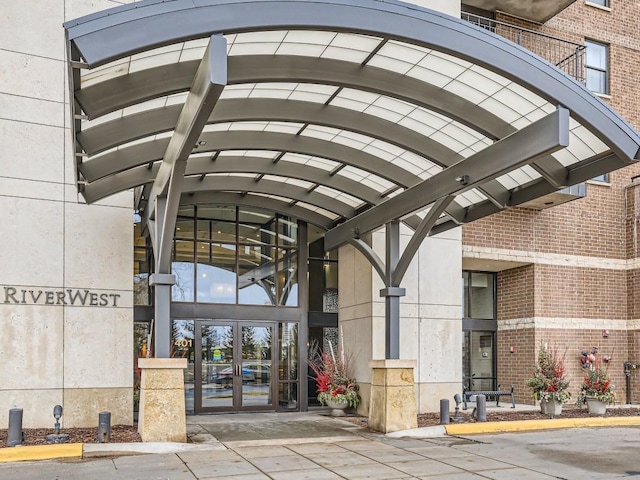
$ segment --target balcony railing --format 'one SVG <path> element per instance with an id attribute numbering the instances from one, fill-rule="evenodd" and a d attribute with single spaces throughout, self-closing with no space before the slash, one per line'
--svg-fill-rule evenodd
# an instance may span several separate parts
<path id="1" fill-rule="evenodd" d="M 572 77 L 581 82 L 585 83 L 585 45 L 561 39 L 494 20 L 463 12 L 461 18 L 480 27 L 491 31 L 527 49 L 550 62 Z"/>

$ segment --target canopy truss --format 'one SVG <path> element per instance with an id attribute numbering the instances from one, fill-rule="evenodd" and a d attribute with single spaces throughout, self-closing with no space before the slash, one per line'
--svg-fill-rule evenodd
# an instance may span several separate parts
<path id="1" fill-rule="evenodd" d="M 226 41 L 227 78 L 217 101 L 187 152 L 180 201 L 186 204 L 202 197 L 203 192 L 240 193 L 243 198 L 258 195 L 307 213 L 300 216 L 328 230 L 370 208 L 381 225 L 393 219 L 384 203 L 465 160 L 483 170 L 473 159 L 476 154 L 564 106 L 570 114 L 568 145 L 552 153 L 528 159 L 508 169 L 485 171 L 485 180 L 457 193 L 433 228 L 439 232 L 621 167 L 638 158 L 638 134 L 599 99 L 545 61 L 499 37 L 460 20 L 401 2 L 351 1 L 183 1 L 143 1 L 67 22 L 79 185 L 86 200 L 92 203 L 122 190 L 147 185 L 139 197 L 139 208 L 152 218 L 154 190 L 150 187 L 164 170 L 163 157 L 172 139 L 211 35 L 221 35 Z M 334 246 L 347 240 L 342 227 L 340 240 L 328 244 Z M 428 211 L 434 199 L 417 209 Z M 419 216 L 407 223 L 417 228 Z"/>
<path id="2" fill-rule="evenodd" d="M 137 207 L 153 231 L 159 275 L 168 275 L 168 247 L 178 205 L 197 203 L 254 205 L 287 213 L 327 229 L 326 248 L 358 242 L 359 236 L 383 225 L 395 233 L 398 220 L 417 231 L 412 250 L 422 238 L 585 181 L 639 160 L 640 136 L 621 117 L 579 83 L 534 54 L 486 30 L 455 18 L 395 0 L 251 0 L 145 0 L 66 22 L 71 102 L 79 189 L 88 203 L 137 186 Z M 394 256 L 384 272 L 387 294 L 393 296 L 409 260 Z M 159 285 L 170 285 L 171 277 L 158 277 Z"/>

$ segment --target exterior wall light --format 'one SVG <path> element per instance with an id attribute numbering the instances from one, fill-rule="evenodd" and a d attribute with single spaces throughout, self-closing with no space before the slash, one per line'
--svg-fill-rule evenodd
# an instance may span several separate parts
<path id="1" fill-rule="evenodd" d="M 54 425 L 54 434 L 46 435 L 46 441 L 49 443 L 65 443 L 69 441 L 69 434 L 60 434 L 60 419 L 63 413 L 63 407 L 60 405 L 56 405 L 53 410 L 53 415 L 56 421 Z"/>

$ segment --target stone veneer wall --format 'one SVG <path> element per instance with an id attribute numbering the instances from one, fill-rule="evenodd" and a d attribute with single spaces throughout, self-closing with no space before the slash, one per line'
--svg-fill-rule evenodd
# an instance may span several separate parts
<path id="1" fill-rule="evenodd" d="M 443 234 L 425 239 L 400 286 L 406 288 L 406 296 L 401 298 L 400 359 L 417 360 L 415 376 L 418 412 L 438 411 L 440 398 L 451 398 L 461 390 L 462 377 L 461 278 L 460 229 L 455 229 Z M 368 360 L 385 358 L 385 320 L 384 299 L 378 295 L 384 284 L 366 259 L 351 246 L 340 247 L 339 285 L 340 289 L 339 323 L 346 350 L 352 355 L 355 375 L 360 385 L 363 402 L 359 409 L 362 414 L 368 412 L 371 375 Z M 384 231 L 374 233 L 370 240 L 376 253 L 384 259 Z M 409 231 L 401 228 L 401 249 L 409 242 Z"/>
<path id="2" fill-rule="evenodd" d="M 66 76 L 64 32 L 61 24 L 66 20 L 124 3 L 104 0 L 29 0 L 3 3 L 0 15 L 3 27 L 0 31 L 0 221 L 3 242 L 0 258 L 0 355 L 3 360 L 0 370 L 0 425 L 7 425 L 8 410 L 15 406 L 24 408 L 24 427 L 52 427 L 54 420 L 51 412 L 56 404 L 63 405 L 62 427 L 97 425 L 99 411 L 112 411 L 112 424 L 132 424 L 132 193 L 125 193 L 91 206 L 85 205 L 76 191 Z M 69 289 L 82 295 L 89 290 L 84 306 L 70 304 Z"/>

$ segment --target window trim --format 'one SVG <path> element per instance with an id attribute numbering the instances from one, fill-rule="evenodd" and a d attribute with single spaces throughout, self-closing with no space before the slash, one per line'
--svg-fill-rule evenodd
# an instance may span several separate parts
<path id="1" fill-rule="evenodd" d="M 587 62 L 587 55 L 585 55 L 585 85 L 588 77 L 587 72 L 590 70 L 604 73 L 605 77 L 604 82 L 604 91 L 592 90 L 587 84 L 587 88 L 595 94 L 609 96 L 610 92 L 610 44 L 587 38 L 585 38 L 585 45 L 588 53 L 589 44 L 591 44 L 604 47 L 606 55 L 606 60 L 605 58 L 606 65 L 604 69 L 596 66 L 590 66 Z"/>
<path id="2" fill-rule="evenodd" d="M 602 4 L 596 2 L 598 1 L 592 0 L 585 0 L 585 5 L 587 6 L 596 8 L 604 11 L 611 12 L 611 9 L 609 0 L 604 0 Z"/>

